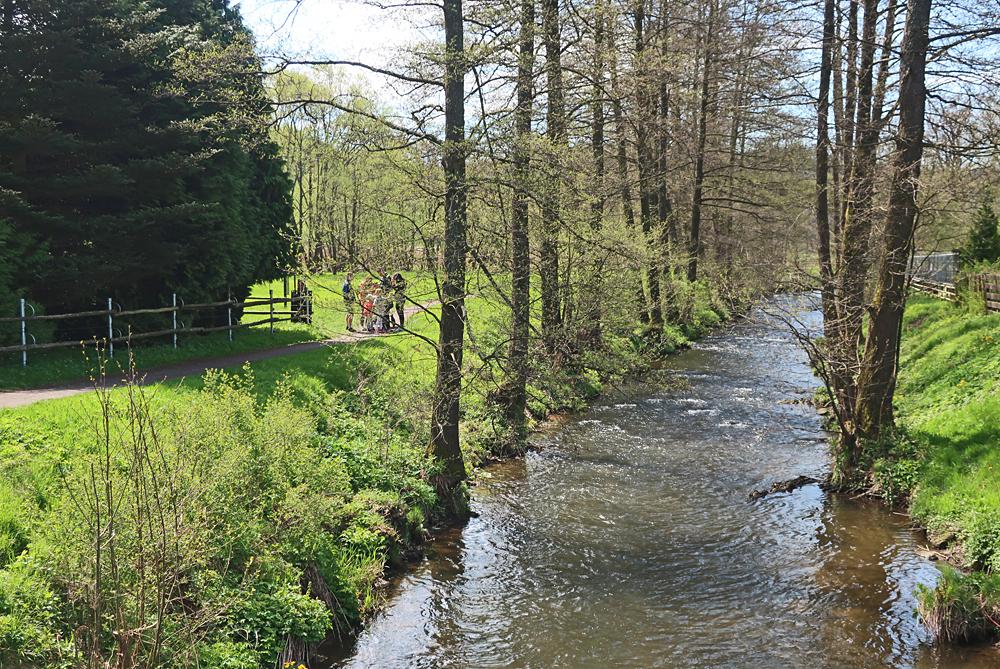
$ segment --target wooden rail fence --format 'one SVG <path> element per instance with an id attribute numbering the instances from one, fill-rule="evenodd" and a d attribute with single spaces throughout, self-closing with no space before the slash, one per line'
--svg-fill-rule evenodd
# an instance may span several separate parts
<path id="1" fill-rule="evenodd" d="M 984 301 L 985 307 L 988 312 L 1000 312 L 1000 274 L 994 273 L 973 274 L 969 278 L 969 288 L 974 294 L 981 295 Z M 919 276 L 912 276 L 911 285 L 915 289 L 949 301 L 958 301 L 958 294 L 955 284 L 935 281 Z"/>
<path id="2" fill-rule="evenodd" d="M 152 338 L 171 336 L 173 348 L 178 348 L 178 335 L 227 331 L 231 342 L 235 331 L 245 328 L 268 325 L 272 334 L 276 322 L 312 322 L 312 292 L 293 292 L 292 297 L 274 297 L 272 289 L 267 298 L 249 298 L 241 302 L 231 299 L 223 301 L 193 304 L 186 304 L 173 293 L 170 306 L 124 310 L 109 297 L 106 308 L 71 313 L 53 314 L 36 314 L 33 306 L 25 298 L 19 299 L 17 316 L 0 318 L 0 324 L 17 323 L 21 344 L 0 347 L 0 353 L 21 352 L 22 365 L 28 365 L 28 352 L 81 346 L 88 342 L 107 344 L 109 356 L 114 356 L 114 344 Z M 91 338 L 38 343 L 30 331 L 31 323 L 62 320 L 107 318 L 102 336 L 95 332 Z M 171 327 L 152 331 L 123 333 L 115 328 L 115 320 L 127 317 L 171 313 Z M 187 327 L 180 318 L 182 313 L 226 309 L 226 325 Z M 241 309 L 243 317 L 261 316 L 255 320 L 234 322 L 234 312 Z"/>
<path id="3" fill-rule="evenodd" d="M 970 288 L 975 292 L 983 296 L 984 302 L 987 311 L 1000 312 L 1000 274 L 990 273 L 973 275 L 970 279 Z"/>

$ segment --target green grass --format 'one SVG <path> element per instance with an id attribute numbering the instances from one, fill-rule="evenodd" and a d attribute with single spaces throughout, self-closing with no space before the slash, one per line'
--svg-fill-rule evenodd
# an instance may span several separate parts
<path id="1" fill-rule="evenodd" d="M 920 464 L 910 501 L 912 515 L 936 532 L 953 531 L 962 541 L 967 565 L 1000 571 L 1000 314 L 983 314 L 925 296 L 913 296 L 906 310 L 897 402 L 899 422 L 916 445 Z"/>
<path id="2" fill-rule="evenodd" d="M 409 317 L 407 325 L 417 336 L 397 333 L 261 361 L 228 372 L 235 378 L 220 385 L 216 376 L 195 377 L 159 384 L 146 390 L 170 444 L 165 471 L 177 472 L 177 484 L 218 490 L 191 517 L 222 515 L 226 534 L 205 529 L 204 545 L 237 537 L 247 563 L 217 555 L 206 564 L 232 564 L 221 576 L 202 568 L 189 595 L 191 602 L 231 598 L 233 615 L 215 622 L 201 655 L 204 666 L 265 666 L 273 659 L 278 630 L 292 626 L 314 637 L 327 631 L 325 614 L 298 590 L 304 569 L 316 563 L 343 607 L 344 621 L 355 623 L 378 604 L 376 586 L 388 566 L 423 535 L 437 504 L 432 491 L 433 467 L 424 457 L 436 364 L 437 308 Z M 69 651 L 70 627 L 79 623 L 67 605 L 68 592 L 80 591 L 87 573 L 57 566 L 61 537 L 80 533 L 81 522 L 67 501 L 68 482 L 85 475 L 99 448 L 100 403 L 97 394 L 89 393 L 0 412 L 0 666 L 5 664 L 4 643 L 13 649 L 13 666 L 61 666 L 50 659 Z M 502 380 L 496 367 L 482 362 L 506 347 L 507 307 L 480 273 L 470 274 L 462 431 L 467 460 L 474 469 L 504 429 L 489 396 Z M 561 408 L 578 408 L 610 378 L 642 368 L 643 353 L 635 324 L 623 319 L 605 332 L 606 351 L 588 352 L 558 371 L 537 356 L 530 404 L 538 417 Z M 298 328 L 304 335 L 323 336 L 343 330 L 339 276 L 316 281 L 317 321 L 312 329 Z M 725 315 L 706 290 L 690 290 L 687 322 L 668 328 L 675 344 L 709 329 Z M 187 459 L 213 447 L 221 455 L 198 462 L 211 473 L 193 482 L 184 480 Z M 436 298 L 432 278 L 411 277 L 409 296 L 425 303 Z M 266 507 L 244 508 L 246 490 L 265 485 Z M 162 349 L 151 347 L 137 351 L 140 366 L 149 364 Z M 92 553 L 84 542 L 73 551 L 78 564 L 86 564 Z M 206 356 L 219 349 L 204 337 Z M 117 389 L 111 395 L 120 403 L 127 390 Z M 257 286 L 254 294 L 264 296 L 271 287 Z M 124 476 L 131 468 L 118 467 L 115 476 Z"/>
<path id="3" fill-rule="evenodd" d="M 131 347 L 138 368 L 147 369 L 192 360 L 227 356 L 324 338 L 344 331 L 343 304 L 340 291 L 343 275 L 326 275 L 314 276 L 309 282 L 315 301 L 313 325 L 285 322 L 276 324 L 273 334 L 266 325 L 234 331 L 233 342 L 226 332 L 180 336 L 177 349 L 167 340 L 151 343 L 137 343 Z M 29 352 L 29 364 L 22 367 L 20 353 L 0 354 L 0 390 L 36 388 L 89 378 L 94 375 L 96 352 L 92 346 Z M 431 274 L 407 272 L 409 298 L 418 303 L 426 303 L 436 299 L 436 289 Z M 267 297 L 270 288 L 277 297 L 282 295 L 283 285 L 281 280 L 254 286 L 251 292 L 253 298 Z M 123 359 L 124 346 L 118 345 L 117 350 L 119 360 Z"/>

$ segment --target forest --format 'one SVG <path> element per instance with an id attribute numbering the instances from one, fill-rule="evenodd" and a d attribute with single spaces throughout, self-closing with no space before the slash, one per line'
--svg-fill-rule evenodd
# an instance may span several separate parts
<path id="1" fill-rule="evenodd" d="M 1000 276 L 1000 3 L 959 0 L 460 0 L 329 4 L 310 0 L 0 0 L 0 296 L 0 652 L 0 667 L 37 667 L 688 666 L 795 665 L 783 646 L 806 646 L 846 666 L 995 667 L 1000 628 Z M 386 34 L 386 45 L 303 41 L 301 30 L 364 15 Z M 413 650 L 406 605 L 422 591 L 433 633 Z M 811 544 L 872 547 L 852 572 Z M 814 590 L 822 630 L 802 632 L 795 600 Z M 867 615 L 863 584 L 906 609 Z M 483 559 L 530 592 L 473 575 Z M 353 331 L 383 302 L 384 334 Z M 773 606 L 780 643 L 767 642 L 761 602 Z M 729 550 L 761 560 L 760 571 L 743 574 Z M 753 599 L 715 591 L 734 574 Z M 604 580 L 626 587 L 608 608 Z M 928 273 L 929 259 L 942 257 L 948 277 Z M 683 598 L 704 604 L 698 613 L 676 612 Z M 765 561 L 770 541 L 790 548 Z M 820 585 L 793 580 L 814 569 Z M 513 602 L 485 615 L 493 598 Z M 741 637 L 760 648 L 742 656 Z"/>

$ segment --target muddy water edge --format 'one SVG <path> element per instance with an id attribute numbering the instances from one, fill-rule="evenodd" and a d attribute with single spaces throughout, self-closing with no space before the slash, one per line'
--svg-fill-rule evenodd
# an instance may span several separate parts
<path id="1" fill-rule="evenodd" d="M 780 298 L 668 361 L 667 366 L 681 381 L 674 390 L 651 390 L 635 387 L 607 398 L 558 429 L 538 435 L 537 449 L 525 458 L 490 467 L 472 493 L 475 516 L 465 527 L 438 534 L 424 559 L 392 584 L 385 609 L 373 617 L 352 647 L 333 651 L 314 667 L 756 667 L 979 669 L 1000 667 L 1000 653 L 994 647 L 936 648 L 915 614 L 914 588 L 937 579 L 937 567 L 916 553 L 922 537 L 910 530 L 907 519 L 878 505 L 827 494 L 814 485 L 750 502 L 748 492 L 797 475 L 823 476 L 830 468 L 827 437 L 813 408 L 794 401 L 811 398 L 817 384 L 804 355 L 775 313 L 790 315 L 816 328 L 820 318 L 808 298 Z"/>

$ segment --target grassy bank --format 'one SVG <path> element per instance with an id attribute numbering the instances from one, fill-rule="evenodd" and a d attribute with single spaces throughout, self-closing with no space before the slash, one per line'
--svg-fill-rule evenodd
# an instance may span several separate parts
<path id="1" fill-rule="evenodd" d="M 435 465 L 423 456 L 435 366 L 433 348 L 420 337 L 436 338 L 434 314 L 421 314 L 408 323 L 417 336 L 392 335 L 256 363 L 243 369 L 141 389 L 129 388 L 50 401 L 0 413 L 0 667 L 85 667 L 88 654 L 115 648 L 139 657 L 159 657 L 153 666 L 249 669 L 305 660 L 307 646 L 331 634 L 349 635 L 379 603 L 379 586 L 387 571 L 420 546 L 441 511 L 432 486 Z M 482 277 L 472 276 L 462 431 L 470 467 L 506 447 L 505 429 L 492 395 L 502 377 L 494 358 L 505 346 L 505 307 Z M 637 326 L 623 323 L 606 331 L 604 348 L 583 352 L 556 371 L 538 355 L 530 392 L 532 414 L 539 420 L 552 411 L 580 408 L 608 383 L 644 369 L 652 352 Z M 705 288 L 692 288 L 680 323 L 668 327 L 660 352 L 680 346 L 729 317 L 725 306 Z M 318 323 L 340 328 L 336 298 L 322 304 Z"/>
<path id="2" fill-rule="evenodd" d="M 891 503 L 905 502 L 912 516 L 928 530 L 929 541 L 946 553 L 952 562 L 974 573 L 965 577 L 948 569 L 937 590 L 923 593 L 921 607 L 929 623 L 946 637 L 966 638 L 998 633 L 998 627 L 988 617 L 1000 622 L 1000 314 L 987 314 L 975 306 L 960 306 L 921 295 L 912 296 L 906 308 L 896 403 L 901 434 L 887 452 L 874 459 L 873 478 L 877 491 Z"/>

